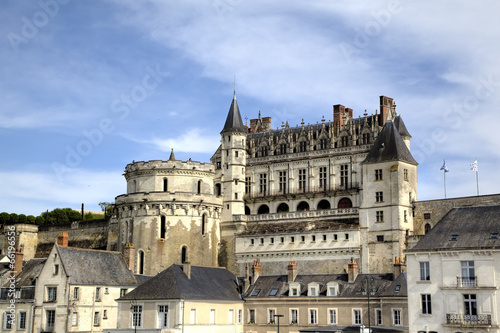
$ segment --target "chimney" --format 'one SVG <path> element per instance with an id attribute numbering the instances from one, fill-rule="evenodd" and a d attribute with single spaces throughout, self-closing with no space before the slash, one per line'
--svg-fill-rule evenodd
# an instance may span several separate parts
<path id="1" fill-rule="evenodd" d="M 191 277 L 191 266 L 190 262 L 186 262 L 184 263 L 182 268 L 184 273 L 187 277 L 189 280 Z"/>
<path id="2" fill-rule="evenodd" d="M 17 276 L 22 271 L 23 267 L 23 254 L 22 245 L 17 252 L 15 252 L 14 272 L 14 276 Z"/>
<path id="3" fill-rule="evenodd" d="M 401 260 L 397 257 L 395 257 L 394 268 L 394 278 L 397 278 L 401 273 L 406 272 L 406 261 Z"/>
<path id="4" fill-rule="evenodd" d="M 352 257 L 351 260 L 348 265 L 348 282 L 352 283 L 353 282 L 354 282 L 358 274 L 358 266 L 356 262 L 355 262 Z"/>
<path id="5" fill-rule="evenodd" d="M 297 275 L 297 266 L 295 261 L 291 261 L 288 266 L 288 282 L 293 282 L 295 279 Z"/>
<path id="6" fill-rule="evenodd" d="M 68 238 L 69 240 L 68 233 L 66 232 L 61 232 L 58 237 L 57 242 L 58 246 L 63 247 L 68 247 Z"/>
<path id="7" fill-rule="evenodd" d="M 260 275 L 262 275 L 262 268 L 260 260 L 260 258 L 259 258 L 255 260 L 253 264 L 253 283 L 255 283 Z"/>
<path id="8" fill-rule="evenodd" d="M 128 268 L 133 272 L 134 272 L 135 260 L 135 249 L 133 244 L 132 243 L 128 243 L 125 245 L 125 249 L 123 250 L 123 254 L 125 262 L 126 263 Z"/>
<path id="9" fill-rule="evenodd" d="M 384 96 L 380 96 L 380 116 L 378 119 L 379 121 L 379 125 L 382 126 L 385 124 L 389 112 L 392 112 L 393 103 L 393 99 L 389 97 Z"/>

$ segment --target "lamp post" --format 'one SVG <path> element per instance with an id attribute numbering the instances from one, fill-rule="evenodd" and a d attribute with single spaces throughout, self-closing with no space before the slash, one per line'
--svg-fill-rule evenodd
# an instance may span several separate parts
<path id="1" fill-rule="evenodd" d="M 368 276 L 363 279 L 363 283 L 366 289 L 362 289 L 362 293 L 367 295 L 368 316 L 368 333 L 371 333 L 371 324 L 370 305 L 370 294 L 374 295 L 376 291 L 376 289 L 373 285 L 374 281 L 373 277 L 368 278 Z"/>
<path id="2" fill-rule="evenodd" d="M 279 329 L 280 318 L 283 317 L 284 317 L 284 315 L 276 314 L 275 313 L 274 317 L 277 317 L 278 326 L 277 329 L 277 333 L 279 333 L 280 330 Z"/>

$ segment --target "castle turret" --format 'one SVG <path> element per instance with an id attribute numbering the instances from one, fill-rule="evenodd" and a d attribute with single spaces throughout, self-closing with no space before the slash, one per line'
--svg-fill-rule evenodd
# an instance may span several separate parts
<path id="1" fill-rule="evenodd" d="M 224 127 L 221 132 L 221 177 L 223 201 L 223 207 L 221 217 L 221 237 L 226 240 L 226 245 L 229 251 L 233 249 L 233 238 L 234 232 L 238 230 L 239 226 L 233 223 L 233 216 L 239 216 L 244 217 L 245 211 L 243 196 L 245 192 L 246 145 L 246 139 L 247 129 L 243 124 L 237 101 L 234 94 Z M 227 258 L 228 261 L 223 263 L 230 267 L 235 264 L 234 258 Z"/>
<path id="2" fill-rule="evenodd" d="M 413 231 L 412 205 L 417 193 L 417 163 L 411 154 L 400 132 L 408 133 L 401 120 L 399 120 L 399 130 L 392 119 L 388 119 L 385 123 L 366 158 L 362 163 L 363 169 L 363 196 L 360 208 L 360 227 L 367 230 L 363 235 L 362 243 L 366 245 L 362 252 L 362 267 L 363 273 L 374 272 L 388 272 L 393 270 L 393 257 L 401 257 L 402 252 L 405 248 L 405 236 L 408 231 Z"/>

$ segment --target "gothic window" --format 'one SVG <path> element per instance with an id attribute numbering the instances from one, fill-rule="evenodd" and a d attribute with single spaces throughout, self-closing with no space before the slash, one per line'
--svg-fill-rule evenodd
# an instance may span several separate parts
<path id="1" fill-rule="evenodd" d="M 368 133 L 364 133 L 362 136 L 362 141 L 363 145 L 369 144 L 370 142 L 370 134 Z"/>
<path id="2" fill-rule="evenodd" d="M 208 215 L 204 214 L 202 216 L 202 226 L 201 224 L 202 232 L 201 230 L 202 235 L 205 235 L 206 231 L 207 221 L 207 216 Z"/>
<path id="3" fill-rule="evenodd" d="M 299 172 L 299 184 L 298 188 L 304 192 L 306 191 L 306 176 L 307 178 L 306 171 L 308 170 L 304 169 L 300 169 Z"/>
<path id="4" fill-rule="evenodd" d="M 286 146 L 288 145 L 284 144 L 280 144 L 279 153 L 282 154 L 286 154 L 286 149 L 287 147 Z"/>
<path id="5" fill-rule="evenodd" d="M 263 146 L 262 148 L 261 146 L 261 156 L 263 157 L 268 156 L 268 148 L 267 146 Z"/>
<path id="6" fill-rule="evenodd" d="M 426 234 L 431 230 L 431 226 L 428 222 L 425 226 L 425 234 Z"/>
<path id="7" fill-rule="evenodd" d="M 348 136 L 343 136 L 341 139 L 341 147 L 347 147 L 348 145 Z"/>
<path id="8" fill-rule="evenodd" d="M 320 139 L 319 144 L 319 149 L 323 150 L 326 149 L 327 149 L 327 139 Z"/>
<path id="9" fill-rule="evenodd" d="M 138 254 L 138 274 L 144 274 L 144 251 L 140 250 Z"/>
<path id="10" fill-rule="evenodd" d="M 250 193 L 251 179 L 251 177 L 246 177 L 245 180 L 245 193 L 248 194 Z"/>
<path id="11" fill-rule="evenodd" d="M 319 183 L 320 189 L 327 191 L 327 167 L 320 167 L 319 170 Z"/>
<path id="12" fill-rule="evenodd" d="M 260 185 L 259 189 L 261 194 L 266 195 L 267 187 L 267 174 L 263 173 L 264 174 L 260 174 L 260 181 L 259 185 Z"/>
<path id="13" fill-rule="evenodd" d="M 286 193 L 287 177 L 287 172 L 285 171 L 280 171 L 279 174 L 279 189 L 280 193 Z"/>
<path id="14" fill-rule="evenodd" d="M 160 231 L 160 237 L 161 239 L 165 239 L 166 233 L 166 220 L 165 216 L 161 216 Z"/>
<path id="15" fill-rule="evenodd" d="M 340 185 L 346 188 L 347 188 L 348 182 L 348 177 L 349 165 L 347 164 L 343 165 L 340 165 Z"/>
<path id="16" fill-rule="evenodd" d="M 306 141 L 302 141 L 300 142 L 299 143 L 299 152 L 305 152 L 307 149 L 307 143 Z"/>
<path id="17" fill-rule="evenodd" d="M 188 250 L 187 246 L 183 246 L 181 250 L 181 263 L 183 263 L 183 264 L 188 262 Z"/>

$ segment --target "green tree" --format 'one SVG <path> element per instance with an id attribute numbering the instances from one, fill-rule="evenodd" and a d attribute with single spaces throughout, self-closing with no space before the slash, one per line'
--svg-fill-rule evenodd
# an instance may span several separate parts
<path id="1" fill-rule="evenodd" d="M 18 223 L 26 224 L 28 222 L 27 219 L 26 215 L 24 214 L 19 214 L 18 216 L 18 220 L 17 224 Z"/>
<path id="2" fill-rule="evenodd" d="M 9 224 L 10 222 L 10 214 L 5 212 L 1 212 L 3 213 L 0 213 L 0 224 L 5 225 L 5 224 Z"/>
<path id="3" fill-rule="evenodd" d="M 31 215 L 28 215 L 27 218 L 27 222 L 31 224 L 35 224 L 36 222 L 36 220 L 35 216 Z"/>
<path id="4" fill-rule="evenodd" d="M 104 218 L 106 219 L 110 218 L 113 214 L 113 210 L 114 206 L 113 203 L 107 202 L 100 202 L 99 205 L 104 213 Z"/>
<path id="5" fill-rule="evenodd" d="M 89 220 L 94 220 L 95 218 L 94 214 L 93 214 L 90 212 L 86 213 L 84 216 L 84 220 L 88 221 Z"/>
<path id="6" fill-rule="evenodd" d="M 35 223 L 38 225 L 43 225 L 45 222 L 45 220 L 43 216 L 37 216 L 35 219 Z"/>
<path id="7" fill-rule="evenodd" d="M 69 221 L 69 219 L 66 213 L 63 209 L 57 208 L 51 212 L 51 218 L 52 216 L 55 220 L 55 224 L 59 224 L 68 223 Z"/>
<path id="8" fill-rule="evenodd" d="M 81 220 L 81 212 L 73 210 L 74 209 L 69 208 L 65 208 L 63 209 L 67 216 L 70 222 L 71 221 L 77 221 Z"/>
<path id="9" fill-rule="evenodd" d="M 10 219 L 9 223 L 11 224 L 15 224 L 18 223 L 19 216 L 17 214 L 13 213 L 10 214 Z"/>

